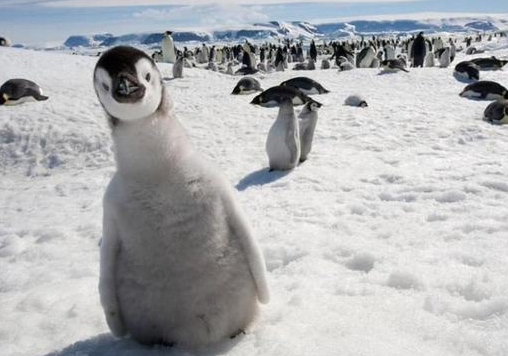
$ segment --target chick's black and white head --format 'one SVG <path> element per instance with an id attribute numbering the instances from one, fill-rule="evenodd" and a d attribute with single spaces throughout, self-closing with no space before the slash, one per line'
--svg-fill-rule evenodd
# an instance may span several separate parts
<path id="1" fill-rule="evenodd" d="M 159 108 L 163 99 L 163 87 L 161 75 L 152 59 L 143 52 L 135 48 L 126 46 L 119 46 L 106 51 L 98 61 L 94 71 L 94 87 L 99 100 L 105 110 L 109 115 L 117 120 L 125 122 L 134 121 L 150 116 Z"/>

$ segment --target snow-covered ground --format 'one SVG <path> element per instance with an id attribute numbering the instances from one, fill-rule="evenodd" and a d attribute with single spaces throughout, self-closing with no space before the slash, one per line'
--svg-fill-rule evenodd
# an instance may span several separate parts
<path id="1" fill-rule="evenodd" d="M 457 95 L 465 85 L 454 79 L 451 68 L 414 69 L 409 73 L 378 75 L 378 70 L 283 72 L 260 77 L 265 89 L 296 75 L 308 75 L 332 92 L 315 98 L 325 104 L 320 112 L 314 147 L 309 160 L 289 174 L 268 173 L 264 146 L 267 133 L 278 110 L 250 106 L 251 96 L 229 96 L 238 78 L 199 69 L 186 70 L 184 79 L 166 81 L 177 114 L 201 152 L 218 164 L 238 191 L 239 199 L 248 214 L 266 258 L 273 299 L 245 335 L 205 350 L 199 355 L 301 355 L 424 356 L 470 355 L 505 356 L 508 352 L 508 126 L 492 126 L 480 120 L 487 102 L 464 100 Z M 190 355 L 176 348 L 146 348 L 128 340 L 116 340 L 108 333 L 97 292 L 103 192 L 114 170 L 108 126 L 94 93 L 91 78 L 96 58 L 0 48 L 0 82 L 18 76 L 38 81 L 51 100 L 14 107 L 0 107 L 0 351 L 3 356 Z M 366 110 L 344 106 L 344 99 L 351 93 L 362 93 L 370 105 Z M 508 71 L 482 72 L 482 77 L 508 85 Z M 506 42 L 493 47 L 486 55 L 508 56 Z M 164 75 L 171 78 L 171 65 L 159 64 Z"/>

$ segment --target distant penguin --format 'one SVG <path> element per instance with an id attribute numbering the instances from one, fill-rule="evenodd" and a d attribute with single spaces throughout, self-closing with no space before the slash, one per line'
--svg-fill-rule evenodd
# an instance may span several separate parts
<path id="1" fill-rule="evenodd" d="M 215 72 L 218 71 L 218 67 L 215 62 L 211 61 L 208 64 L 207 69 L 208 69 Z"/>
<path id="2" fill-rule="evenodd" d="M 348 96 L 345 101 L 345 105 L 350 106 L 357 107 L 361 107 L 363 108 L 368 107 L 367 101 L 360 95 L 356 94 L 350 96 Z"/>
<path id="3" fill-rule="evenodd" d="M 477 65 L 469 61 L 464 61 L 459 63 L 455 66 L 454 75 L 463 79 L 474 80 L 479 80 L 480 78 L 480 73 Z"/>
<path id="4" fill-rule="evenodd" d="M 504 124 L 508 124 L 508 100 L 498 100 L 488 105 L 484 112 L 483 119 L 488 122 L 494 124 L 500 125 Z"/>
<path id="5" fill-rule="evenodd" d="M 424 62 L 424 66 L 427 67 L 434 67 L 435 65 L 434 57 L 434 53 L 430 52 L 426 54 Z"/>
<path id="6" fill-rule="evenodd" d="M 241 67 L 243 68 L 240 68 L 233 74 L 238 75 L 251 75 L 256 73 L 260 71 L 259 70 L 254 68 L 246 67 Z"/>
<path id="7" fill-rule="evenodd" d="M 315 102 L 309 102 L 303 106 L 303 108 L 298 117 L 299 124 L 300 146 L 301 149 L 299 162 L 304 162 L 307 158 L 310 152 L 311 152 L 314 134 L 318 119 L 318 111 L 322 104 Z"/>
<path id="8" fill-rule="evenodd" d="M 166 31 L 163 36 L 162 43 L 162 53 L 163 57 L 162 61 L 166 63 L 175 63 L 176 59 L 176 57 L 174 45 L 171 31 Z"/>
<path id="9" fill-rule="evenodd" d="M 263 91 L 259 82 L 259 81 L 252 77 L 245 77 L 239 80 L 239 81 L 233 90 L 231 94 L 236 95 L 246 95 L 254 93 L 258 91 Z"/>
<path id="10" fill-rule="evenodd" d="M 380 63 L 384 71 L 390 71 L 394 72 L 399 71 L 410 72 L 404 68 L 405 66 L 405 62 L 400 59 L 397 59 L 393 60 L 386 60 Z"/>
<path id="11" fill-rule="evenodd" d="M 9 47 L 11 46 L 11 42 L 6 38 L 2 37 L 0 37 L 0 47 Z"/>
<path id="12" fill-rule="evenodd" d="M 482 70 L 498 70 L 503 68 L 508 62 L 508 60 L 500 60 L 493 56 L 494 57 L 486 58 L 479 58 L 469 60 L 476 65 Z"/>
<path id="13" fill-rule="evenodd" d="M 315 61 L 313 59 L 309 59 L 309 60 L 306 67 L 308 67 L 305 69 L 310 70 L 314 70 L 316 69 L 315 65 Z"/>
<path id="14" fill-rule="evenodd" d="M 443 48 L 444 46 L 443 39 L 442 41 L 441 37 L 437 37 L 439 38 L 435 39 L 434 44 L 434 50 L 435 52 Z"/>
<path id="15" fill-rule="evenodd" d="M 16 105 L 31 101 L 43 101 L 48 99 L 48 97 L 43 95 L 42 89 L 35 83 L 29 80 L 25 79 L 10 79 L 3 84 L 0 88 L 0 105 Z"/>
<path id="16" fill-rule="evenodd" d="M 354 65 L 350 62 L 346 60 L 339 64 L 339 70 L 342 71 L 349 71 L 355 69 Z"/>
<path id="17" fill-rule="evenodd" d="M 163 59 L 162 51 L 154 51 L 151 56 L 154 61 L 157 62 L 161 62 Z"/>
<path id="18" fill-rule="evenodd" d="M 356 59 L 356 67 L 359 68 L 370 68 L 371 66 L 372 61 L 375 57 L 376 56 L 376 52 L 372 46 L 370 46 L 361 50 Z"/>
<path id="19" fill-rule="evenodd" d="M 172 70 L 173 74 L 173 78 L 183 78 L 183 72 L 184 62 L 184 58 L 182 57 L 178 57 L 178 58 L 173 66 Z"/>
<path id="20" fill-rule="evenodd" d="M 329 60 L 325 59 L 324 58 L 321 62 L 321 69 L 323 70 L 330 69 L 330 64 Z"/>
<path id="21" fill-rule="evenodd" d="M 413 67 L 423 67 L 426 54 L 426 42 L 422 32 L 420 32 L 414 41 L 410 52 L 411 56 L 410 56 L 413 60 Z"/>
<path id="22" fill-rule="evenodd" d="M 317 60 L 317 49 L 314 40 L 312 40 L 311 43 L 309 52 L 311 60 L 312 59 L 315 63 Z"/>
<path id="23" fill-rule="evenodd" d="M 495 82 L 491 81 L 480 81 L 467 85 L 464 89 L 459 95 L 462 97 L 473 99 L 489 100 L 508 99 L 508 90 L 503 86 Z"/>
<path id="24" fill-rule="evenodd" d="M 230 75 L 234 75 L 233 67 L 233 63 L 229 62 L 231 63 L 228 63 L 227 67 L 226 74 Z"/>
<path id="25" fill-rule="evenodd" d="M 284 71 L 284 59 L 285 61 L 282 50 L 280 47 L 277 50 L 275 58 L 274 66 L 276 71 Z"/>
<path id="26" fill-rule="evenodd" d="M 269 131 L 266 143 L 266 151 L 268 156 L 270 171 L 275 170 L 290 170 L 296 167 L 299 161 L 301 150 L 298 118 L 296 118 L 292 101 L 286 97 L 280 104 L 277 118 L 271 127 Z"/>
<path id="27" fill-rule="evenodd" d="M 450 48 L 448 47 L 444 47 L 446 48 L 442 48 L 435 52 L 438 58 L 440 67 L 442 68 L 446 68 L 450 65 L 451 61 L 450 52 Z"/>
<path id="28" fill-rule="evenodd" d="M 251 104 L 258 105 L 264 107 L 275 107 L 280 105 L 284 101 L 289 98 L 294 106 L 301 105 L 314 100 L 303 93 L 298 89 L 291 86 L 275 86 L 267 89 L 252 99 Z"/>
<path id="29" fill-rule="evenodd" d="M 299 62 L 295 64 L 292 69 L 296 71 L 303 70 L 307 70 L 307 65 L 304 63 L 299 63 Z"/>
<path id="30" fill-rule="evenodd" d="M 449 42 L 450 52 L 450 62 L 451 64 L 454 60 L 456 56 L 457 49 L 455 44 L 453 40 L 450 38 Z"/>
<path id="31" fill-rule="evenodd" d="M 385 46 L 384 51 L 385 54 L 384 59 L 387 60 L 395 59 L 395 48 L 390 44 L 389 44 Z"/>
<path id="32" fill-rule="evenodd" d="M 306 77 L 296 77 L 291 79 L 290 79 L 281 83 L 280 86 L 290 86 L 298 89 L 302 91 L 306 95 L 325 94 L 330 92 L 326 89 L 319 83 L 310 78 Z"/>

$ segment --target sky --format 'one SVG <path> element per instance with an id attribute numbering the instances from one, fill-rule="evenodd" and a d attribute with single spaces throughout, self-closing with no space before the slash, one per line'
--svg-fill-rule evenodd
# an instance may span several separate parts
<path id="1" fill-rule="evenodd" d="M 508 13 L 508 0 L 365 0 L 361 1 L 339 0 L 330 1 L 266 0 L 221 0 L 214 2 L 199 0 L 184 1 L 179 0 L 24 0 L 0 0 L 0 36 L 9 38 L 13 43 L 34 44 L 60 44 L 70 35 L 83 35 L 109 32 L 117 35 L 136 32 L 145 32 L 186 29 L 207 29 L 239 26 L 243 24 L 275 20 L 286 21 L 309 21 L 317 23 L 326 19 L 346 17 L 366 18 L 377 15 L 398 15 L 425 12 L 444 13 L 469 13 L 473 14 L 496 13 Z"/>

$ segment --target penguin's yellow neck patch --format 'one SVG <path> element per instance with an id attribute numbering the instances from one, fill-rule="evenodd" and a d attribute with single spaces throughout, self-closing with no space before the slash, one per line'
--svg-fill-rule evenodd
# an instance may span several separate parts
<path id="1" fill-rule="evenodd" d="M 9 100 L 9 96 L 5 93 L 2 95 L 4 100 L 5 100 L 6 104 Z"/>

